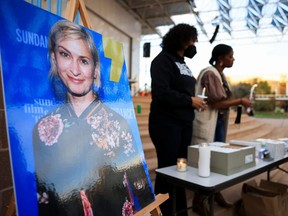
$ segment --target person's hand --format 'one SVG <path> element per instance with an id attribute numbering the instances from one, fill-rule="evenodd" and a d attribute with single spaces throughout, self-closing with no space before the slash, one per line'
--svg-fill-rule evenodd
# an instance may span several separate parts
<path id="1" fill-rule="evenodd" d="M 203 101 L 203 98 L 195 97 L 190 98 L 192 99 L 192 106 L 200 112 L 203 111 L 209 107 L 207 105 L 204 99 Z"/>
<path id="2" fill-rule="evenodd" d="M 252 105 L 252 101 L 247 98 L 241 98 L 240 101 L 241 105 L 242 105 L 247 108 L 247 107 L 251 107 Z"/>

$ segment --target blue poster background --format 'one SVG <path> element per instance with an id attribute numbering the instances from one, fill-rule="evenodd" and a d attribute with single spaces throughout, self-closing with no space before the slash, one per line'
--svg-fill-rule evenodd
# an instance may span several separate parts
<path id="1" fill-rule="evenodd" d="M 37 207 L 36 188 L 33 157 L 32 132 L 33 128 L 37 121 L 41 117 L 57 106 L 59 102 L 55 98 L 51 89 L 47 78 L 50 66 L 47 49 L 48 32 L 53 24 L 62 18 L 23 1 L 18 0 L 1 0 L 0 5 L 0 20 L 1 32 L 0 37 L 1 49 L 2 76 L 4 95 L 4 100 L 7 122 L 11 161 L 13 173 L 14 186 L 16 198 L 18 216 L 37 216 Z M 105 57 L 102 39 L 102 35 L 96 32 L 90 31 L 94 39 L 99 52 L 101 71 L 101 80 L 102 84 L 105 88 L 100 87 L 99 92 L 101 100 L 123 116 L 127 120 L 130 125 L 145 167 L 148 180 L 150 181 L 149 175 L 143 152 L 132 100 L 130 92 L 127 73 L 125 63 L 123 65 L 121 75 L 119 82 L 110 81 L 111 59 Z"/>

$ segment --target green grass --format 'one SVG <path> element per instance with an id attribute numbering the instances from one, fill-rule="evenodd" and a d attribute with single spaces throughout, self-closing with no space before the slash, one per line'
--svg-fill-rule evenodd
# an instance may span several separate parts
<path id="1" fill-rule="evenodd" d="M 280 113 L 276 112 L 278 113 L 274 112 L 255 112 L 255 117 L 258 118 L 288 118 L 288 113 L 282 113 L 278 112 Z"/>

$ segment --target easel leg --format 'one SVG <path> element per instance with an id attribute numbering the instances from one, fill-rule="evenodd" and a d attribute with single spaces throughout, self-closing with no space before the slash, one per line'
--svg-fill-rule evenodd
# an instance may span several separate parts
<path id="1" fill-rule="evenodd" d="M 159 194 L 156 196 L 156 200 L 152 203 L 147 206 L 140 211 L 133 215 L 136 216 L 146 216 L 149 212 L 151 215 L 152 216 L 161 216 L 162 214 L 159 206 L 169 198 L 168 192 L 167 194 Z"/>
<path id="2" fill-rule="evenodd" d="M 161 216 L 162 214 L 160 208 L 161 207 L 158 207 L 156 208 L 150 212 L 151 214 L 151 216 Z"/>
<path id="3" fill-rule="evenodd" d="M 76 16 L 78 10 L 79 8 L 80 15 L 84 26 L 90 29 L 92 29 L 92 25 L 88 15 L 88 12 L 86 8 L 85 4 L 83 0 L 68 0 L 64 17 L 65 18 L 70 21 L 73 22 Z"/>

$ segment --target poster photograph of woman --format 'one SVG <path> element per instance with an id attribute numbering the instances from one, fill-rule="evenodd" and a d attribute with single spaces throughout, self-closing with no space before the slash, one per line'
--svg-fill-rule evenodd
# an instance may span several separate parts
<path id="1" fill-rule="evenodd" d="M 125 62 L 124 61 L 118 83 L 110 80 L 111 64 L 111 59 L 105 57 L 104 41 L 102 35 L 86 28 L 23 2 L 17 2 L 3 1 L 1 5 L 0 23 L 5 33 L 1 35 L 1 50 L 2 76 L 11 160 L 18 215 L 45 216 L 64 216 L 133 215 L 155 200 L 153 190 L 144 156 L 130 92 Z M 4 17 L 9 15 L 12 19 L 8 22 Z M 131 114 L 123 115 L 126 111 Z"/>

